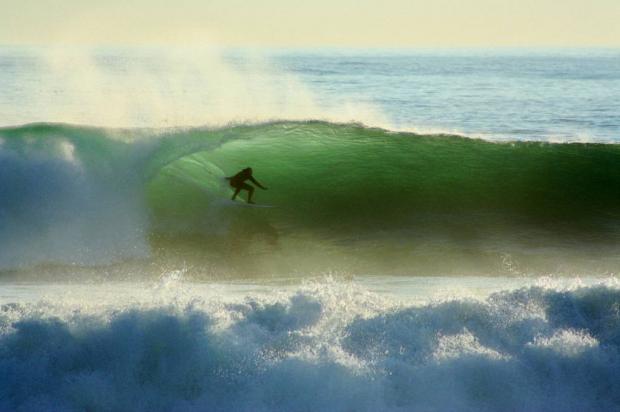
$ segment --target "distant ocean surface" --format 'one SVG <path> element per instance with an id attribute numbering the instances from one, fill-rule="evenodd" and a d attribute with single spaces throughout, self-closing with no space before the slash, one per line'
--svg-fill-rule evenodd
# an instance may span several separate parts
<path id="1" fill-rule="evenodd" d="M 71 122 L 109 126 L 205 126 L 215 121 L 246 120 L 299 120 L 335 118 L 375 126 L 379 117 L 383 126 L 431 132 L 445 132 L 492 139 L 575 141 L 615 141 L 620 134 L 620 50 L 614 49 L 380 50 L 220 50 L 120 49 L 100 48 L 96 50 L 16 48 L 0 47 L 0 124 L 6 126 L 37 122 Z"/>
<path id="2" fill-rule="evenodd" d="M 533 50 L 243 50 L 136 48 L 32 48 L 0 46 L 0 411 L 620 411 L 620 167 L 620 49 Z M 249 165 L 268 190 L 255 193 L 260 209 L 229 201 L 231 190 L 224 178 Z"/>

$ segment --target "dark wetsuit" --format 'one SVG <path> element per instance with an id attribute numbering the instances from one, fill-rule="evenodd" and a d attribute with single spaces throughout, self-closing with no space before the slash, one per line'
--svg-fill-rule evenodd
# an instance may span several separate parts
<path id="1" fill-rule="evenodd" d="M 244 169 L 235 175 L 231 177 L 228 178 L 230 182 L 230 186 L 236 188 L 242 187 L 245 185 L 245 181 L 249 179 L 252 179 L 252 174 L 251 170 L 247 169 Z"/>
<path id="2" fill-rule="evenodd" d="M 249 180 L 254 184 L 262 189 L 266 190 L 266 188 L 260 184 L 257 180 L 252 177 L 252 168 L 246 168 L 241 171 L 233 176 L 227 178 L 231 187 L 235 188 L 235 192 L 232 197 L 233 201 L 241 190 L 246 190 L 249 192 L 248 197 L 248 203 L 252 203 L 252 196 L 254 191 L 254 187 L 244 182 L 247 180 Z"/>

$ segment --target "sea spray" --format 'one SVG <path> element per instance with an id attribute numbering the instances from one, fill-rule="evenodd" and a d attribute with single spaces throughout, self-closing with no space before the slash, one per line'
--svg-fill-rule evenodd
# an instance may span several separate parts
<path id="1" fill-rule="evenodd" d="M 476 297 L 459 288 L 461 296 L 412 304 L 366 290 L 362 283 L 329 279 L 300 286 L 281 287 L 275 295 L 269 285 L 205 285 L 177 282 L 174 288 L 126 284 L 117 290 L 112 284 L 89 287 L 88 292 L 73 293 L 69 284 L 53 300 L 3 304 L 0 314 L 0 409 L 5 410 L 210 410 L 325 410 L 396 411 L 417 408 L 440 411 L 459 410 L 575 411 L 616 409 L 620 403 L 619 316 L 620 295 L 616 286 L 601 284 L 575 288 L 525 287 Z M 88 294 L 100 296 L 87 302 Z"/>

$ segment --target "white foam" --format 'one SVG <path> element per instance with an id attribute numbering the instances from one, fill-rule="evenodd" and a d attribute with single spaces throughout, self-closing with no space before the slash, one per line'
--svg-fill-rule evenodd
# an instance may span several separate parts
<path id="1" fill-rule="evenodd" d="M 0 306 L 0 409 L 5 410 L 174 410 L 224 410 L 265 411 L 269 410 L 398 411 L 416 408 L 439 411 L 464 410 L 615 410 L 620 389 L 615 383 L 620 364 L 617 335 L 620 325 L 614 308 L 620 298 L 618 289 L 596 286 L 569 291 L 535 288 L 505 291 L 478 302 L 464 298 L 411 306 L 365 289 L 362 283 L 329 279 L 300 285 L 243 284 L 185 284 L 182 271 L 169 274 L 156 284 L 32 285 L 39 299 L 14 299 Z M 542 306 L 546 316 L 540 317 L 537 309 L 529 316 L 514 316 L 510 309 L 517 300 L 525 302 L 519 309 Z"/>

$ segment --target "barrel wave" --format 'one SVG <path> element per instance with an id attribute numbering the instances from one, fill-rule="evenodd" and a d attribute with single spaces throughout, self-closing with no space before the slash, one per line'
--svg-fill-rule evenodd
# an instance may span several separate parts
<path id="1" fill-rule="evenodd" d="M 449 135 L 421 135 L 366 127 L 359 124 L 338 124 L 316 121 L 241 124 L 221 128 L 167 129 L 108 129 L 66 125 L 40 124 L 0 129 L 0 156 L 4 165 L 0 172 L 0 239 L 6 247 L 0 253 L 0 267 L 4 270 L 43 264 L 105 265 L 133 259 L 180 260 L 190 265 L 248 273 L 339 270 L 355 272 L 412 274 L 526 272 L 617 272 L 620 205 L 620 145 L 598 143 L 494 142 Z M 254 169 L 256 178 L 270 189 L 256 192 L 256 200 L 273 208 L 250 208 L 228 201 L 231 192 L 224 178 L 249 165 Z"/>

